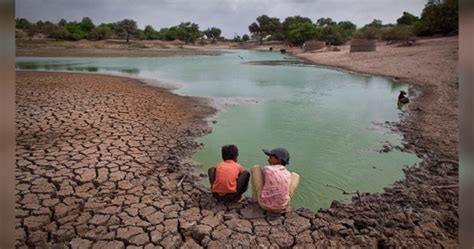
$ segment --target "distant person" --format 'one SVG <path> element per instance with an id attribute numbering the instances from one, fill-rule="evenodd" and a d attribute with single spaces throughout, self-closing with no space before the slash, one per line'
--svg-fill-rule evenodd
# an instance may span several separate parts
<path id="1" fill-rule="evenodd" d="M 220 201 L 224 201 L 226 202 L 239 200 L 242 198 L 242 194 L 247 190 L 250 176 L 250 173 L 244 169 L 241 165 L 237 163 L 238 157 L 239 155 L 237 146 L 233 145 L 224 145 L 221 150 L 223 162 L 219 163 L 215 167 L 211 167 L 208 171 L 209 180 L 211 184 L 211 190 L 213 197 Z"/>
<path id="2" fill-rule="evenodd" d="M 400 93 L 398 97 L 398 104 L 404 104 L 409 103 L 409 101 L 408 97 L 404 96 L 406 95 L 406 92 L 404 91 L 400 91 Z"/>
<path id="3" fill-rule="evenodd" d="M 270 150 L 263 149 L 263 151 L 268 157 L 268 161 L 269 165 L 262 168 L 258 165 L 253 166 L 251 170 L 252 193 L 252 197 L 258 204 L 262 208 L 269 211 L 277 213 L 283 213 L 289 210 L 290 201 L 297 187 L 300 178 L 298 174 L 289 172 L 286 168 L 289 162 L 289 152 L 284 148 L 277 148 Z"/>

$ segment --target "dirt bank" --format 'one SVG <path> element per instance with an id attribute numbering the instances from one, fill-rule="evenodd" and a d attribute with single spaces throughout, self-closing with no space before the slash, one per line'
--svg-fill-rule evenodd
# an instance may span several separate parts
<path id="1" fill-rule="evenodd" d="M 158 57 L 181 56 L 204 55 L 217 55 L 221 52 L 202 49 L 205 46 L 188 46 L 182 42 L 142 41 L 131 41 L 129 44 L 122 40 L 113 40 L 91 41 L 86 40 L 76 41 L 57 41 L 50 39 L 45 39 L 33 40 L 16 38 L 16 56 L 23 56 L 46 57 Z"/>
<path id="2" fill-rule="evenodd" d="M 457 165 L 450 162 L 439 162 L 437 155 L 430 155 L 419 168 L 406 169 L 407 179 L 399 182 L 382 194 L 363 194 L 361 200 L 349 205 L 342 205 L 334 202 L 331 208 L 315 213 L 301 209 L 280 216 L 264 212 L 249 200 L 239 203 L 222 204 L 215 201 L 201 183 L 202 177 L 190 161 L 190 155 L 199 147 L 192 139 L 209 131 L 203 118 L 215 111 L 200 99 L 177 96 L 159 88 L 151 87 L 132 79 L 98 75 L 35 72 L 17 72 L 16 100 L 17 106 L 16 218 L 17 248 L 34 247 L 108 248 L 203 247 L 213 248 L 234 247 L 313 247 L 332 248 L 353 246 L 357 248 L 378 247 L 457 247 Z"/>

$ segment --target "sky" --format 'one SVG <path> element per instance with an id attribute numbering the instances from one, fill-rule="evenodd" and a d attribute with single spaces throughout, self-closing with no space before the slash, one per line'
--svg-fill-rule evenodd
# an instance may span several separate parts
<path id="1" fill-rule="evenodd" d="M 249 34 L 248 27 L 259 16 L 265 14 L 271 17 L 278 17 L 282 23 L 286 17 L 298 15 L 311 18 L 313 22 L 322 17 L 329 17 L 336 21 L 350 21 L 361 27 L 375 19 L 379 19 L 384 23 L 395 23 L 405 10 L 419 17 L 427 0 L 279 0 L 166 0 L 15 0 L 16 17 L 25 18 L 33 22 L 40 20 L 57 23 L 62 17 L 68 21 L 80 21 L 84 17 L 90 17 L 95 24 L 115 22 L 125 19 L 132 19 L 136 21 L 138 27 L 142 29 L 147 25 L 152 25 L 157 31 L 161 28 L 175 26 L 182 22 L 190 21 L 199 25 L 200 31 L 212 27 L 216 27 L 222 30 L 222 37 L 231 38 L 237 35 Z"/>

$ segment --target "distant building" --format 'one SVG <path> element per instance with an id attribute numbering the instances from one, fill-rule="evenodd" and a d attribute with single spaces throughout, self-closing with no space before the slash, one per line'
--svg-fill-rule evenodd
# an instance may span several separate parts
<path id="1" fill-rule="evenodd" d="M 304 52 L 306 52 L 318 50 L 326 47 L 326 43 L 324 41 L 312 40 L 313 41 L 308 41 L 303 44 L 303 48 Z"/>
<path id="2" fill-rule="evenodd" d="M 371 52 L 376 51 L 376 40 L 358 39 L 353 39 L 351 42 L 350 48 L 350 52 Z"/>

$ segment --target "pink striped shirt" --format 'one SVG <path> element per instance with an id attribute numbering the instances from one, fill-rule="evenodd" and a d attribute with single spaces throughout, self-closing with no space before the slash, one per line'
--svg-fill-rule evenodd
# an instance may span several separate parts
<path id="1" fill-rule="evenodd" d="M 289 192 L 291 177 L 291 173 L 287 170 L 285 166 L 281 165 L 274 165 L 270 166 L 265 166 L 263 170 L 264 184 L 261 194 L 261 198 L 262 204 L 266 207 L 270 209 L 277 210 L 282 210 L 287 208 L 289 204 L 290 200 Z"/>

